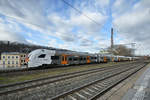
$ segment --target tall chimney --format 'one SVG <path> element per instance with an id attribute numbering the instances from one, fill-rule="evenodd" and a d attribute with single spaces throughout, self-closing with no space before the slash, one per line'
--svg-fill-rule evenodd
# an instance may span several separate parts
<path id="1" fill-rule="evenodd" d="M 113 28 L 111 28 L 111 49 L 112 49 L 114 44 L 113 43 Z"/>

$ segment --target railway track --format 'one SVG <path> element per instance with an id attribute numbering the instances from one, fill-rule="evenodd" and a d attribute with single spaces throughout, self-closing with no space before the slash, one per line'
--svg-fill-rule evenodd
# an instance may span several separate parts
<path id="1" fill-rule="evenodd" d="M 106 70 L 109 68 L 105 67 L 103 68 L 98 68 L 82 71 L 76 72 L 65 74 L 53 76 L 44 78 L 37 79 L 23 82 L 21 82 L 13 84 L 4 85 L 0 86 L 0 95 L 5 94 L 11 93 L 10 90 L 10 89 L 13 90 L 14 88 L 19 86 L 20 84 L 20 87 L 25 87 L 28 83 L 29 85 L 27 86 L 31 85 L 33 87 L 32 83 L 33 85 L 35 82 L 37 86 L 38 82 L 39 82 L 39 84 L 45 80 L 49 82 L 50 83 L 63 80 L 66 79 L 80 76 L 88 74 L 97 72 Z M 112 69 L 116 68 L 122 65 L 120 65 L 112 67 Z M 1 90 L 5 91 L 5 90 L 8 92 L 1 92 Z M 49 78 L 51 81 L 48 81 Z M 111 69 L 110 67 L 109 69 Z M 27 89 L 26 87 L 25 89 Z M 43 86 L 43 83 L 42 84 Z M 7 91 L 8 90 L 10 91 Z"/>
<path id="2" fill-rule="evenodd" d="M 42 68 L 42 67 L 28 68 L 27 66 L 23 68 L 18 68 L 14 69 L 16 68 L 10 69 L 0 69 L 0 74 L 10 73 L 14 73 L 17 72 L 15 73 L 20 72 L 24 72 L 35 71 L 35 72 L 39 71 L 46 70 L 54 68 L 60 68 L 61 67 L 62 68 L 67 67 L 67 65 L 65 66 L 54 65 L 52 66 L 46 67 Z M 79 66 L 85 66 L 86 65 L 87 67 L 87 64 L 84 64 L 82 65 L 78 65 Z M 99 63 L 94 63 L 92 64 L 97 65 Z M 72 65 L 73 66 L 77 66 L 76 65 Z M 88 65 L 92 65 L 90 64 L 88 64 Z M 70 68 L 71 65 L 69 66 Z"/>
<path id="3" fill-rule="evenodd" d="M 90 76 L 90 77 L 93 76 L 100 74 L 101 76 L 100 80 L 102 78 L 110 77 L 112 73 L 116 72 L 117 69 L 121 69 L 119 71 L 121 72 L 117 72 L 118 74 L 121 73 L 119 74 L 123 73 L 121 71 L 128 70 L 135 67 L 135 66 L 144 66 L 144 64 L 142 63 L 136 63 L 136 65 L 134 66 L 135 63 L 131 63 L 127 65 L 119 65 L 112 67 L 108 67 L 92 69 L 90 70 L 77 72 L 71 73 L 60 75 L 55 76 L 51 77 L 48 77 L 35 80 L 28 81 L 14 84 L 0 86 L 0 97 L 1 95 L 0 99 L 5 99 L 10 97 L 14 98 L 15 100 L 17 97 L 13 97 L 14 93 L 15 95 L 19 93 L 20 94 L 24 94 L 24 92 L 25 91 L 26 91 L 25 93 L 29 93 L 28 92 L 27 90 L 31 90 L 38 87 L 42 87 L 42 86 L 56 83 L 55 85 L 59 85 L 57 83 L 60 83 L 60 85 L 62 81 L 67 81 L 71 79 L 73 79 L 73 81 L 77 80 L 79 81 L 80 79 L 84 79 L 86 76 L 86 78 Z M 52 96 L 58 95 L 56 97 L 59 97 L 60 95 L 58 96 L 59 92 Z M 19 96 L 19 97 L 23 97 L 24 96 Z M 68 91 L 67 95 L 69 93 Z M 76 88 L 72 89 L 73 90 Z M 141 68 L 143 67 L 139 67 Z M 55 99 L 54 97 L 53 99 Z M 79 77 L 79 80 L 78 79 Z"/>
<path id="4" fill-rule="evenodd" d="M 145 64 L 143 65 L 139 65 L 141 66 L 131 69 L 129 68 L 125 70 L 121 71 L 119 71 L 110 75 L 107 76 L 94 81 L 89 83 L 76 88 L 71 90 L 58 95 L 49 99 L 54 100 L 95 100 L 105 93 L 110 89 L 116 85 L 130 76 L 138 71 L 144 67 L 142 66 L 145 66 Z"/>
<path id="5" fill-rule="evenodd" d="M 77 67 L 92 66 L 96 66 L 99 64 L 89 64 L 87 65 L 76 65 L 72 66 L 74 65 L 70 66 L 55 66 L 54 68 L 54 66 L 43 68 L 36 68 L 30 69 L 32 68 L 27 69 L 27 68 L 20 69 L 14 70 L 16 69 L 12 70 L 0 70 L 0 76 L 13 76 L 22 75 L 31 74 L 42 73 L 46 73 L 54 69 L 60 70 L 59 69 L 61 70 L 69 68 L 73 67 L 71 68 Z"/>
<path id="6" fill-rule="evenodd" d="M 61 70 L 62 68 L 67 68 L 68 66 L 67 67 L 66 66 L 62 67 L 63 66 L 59 67 L 61 66 L 54 66 L 56 67 L 52 66 L 51 67 L 41 68 L 25 68 L 19 69 L 18 67 L 18 69 L 4 70 L 0 70 L 0 76 L 5 76 L 5 75 L 9 76 L 7 75 L 14 76 L 27 74 L 31 74 L 35 73 L 33 74 L 44 72 L 48 72 L 50 70 L 55 68 L 56 70 L 56 68 Z M 69 66 L 69 68 L 72 67 L 74 67 L 79 66 L 77 67 L 82 66 L 84 67 L 85 66 L 89 66 L 93 65 L 91 66 L 95 65 L 95 66 L 99 64 L 90 64 L 88 65 L 81 65 Z M 120 63 L 116 64 L 116 65 L 120 65 L 118 64 Z M 114 65 L 110 65 L 108 66 L 112 66 Z M 133 63 L 135 62 L 130 62 Z"/>

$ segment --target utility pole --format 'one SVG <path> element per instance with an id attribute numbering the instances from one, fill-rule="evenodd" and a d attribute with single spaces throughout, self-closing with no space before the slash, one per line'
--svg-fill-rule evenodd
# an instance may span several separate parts
<path id="1" fill-rule="evenodd" d="M 111 28 L 111 53 L 112 51 L 114 46 L 113 39 L 113 28 Z"/>

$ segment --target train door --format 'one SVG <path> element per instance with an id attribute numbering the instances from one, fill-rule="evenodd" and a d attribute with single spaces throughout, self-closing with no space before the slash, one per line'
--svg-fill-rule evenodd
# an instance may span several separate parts
<path id="1" fill-rule="evenodd" d="M 67 55 L 62 55 L 62 57 L 61 64 L 64 65 L 68 64 L 67 59 Z"/>
<path id="2" fill-rule="evenodd" d="M 114 62 L 114 57 L 112 57 L 112 62 Z"/>
<path id="3" fill-rule="evenodd" d="M 122 61 L 121 60 L 119 56 L 118 58 L 118 62 Z"/>
<path id="4" fill-rule="evenodd" d="M 104 61 L 106 64 L 107 60 L 107 57 L 105 55 L 104 57 Z"/>
<path id="5" fill-rule="evenodd" d="M 90 56 L 87 56 L 87 63 L 88 63 L 92 62 L 90 60 Z"/>

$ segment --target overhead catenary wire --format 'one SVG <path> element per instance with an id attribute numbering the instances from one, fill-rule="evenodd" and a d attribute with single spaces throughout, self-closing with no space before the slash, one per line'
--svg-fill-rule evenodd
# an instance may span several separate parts
<path id="1" fill-rule="evenodd" d="M 36 24 L 32 22 L 29 22 L 25 20 L 21 19 L 11 16 L 5 14 L 4 16 L 9 18 L 14 19 L 18 21 L 20 22 L 18 23 L 22 23 L 23 22 L 29 25 L 31 25 L 39 27 L 43 29 L 49 29 L 46 27 L 41 25 L 36 23 Z M 74 9 L 81 14 L 83 14 L 83 16 L 84 16 L 94 23 L 98 25 L 103 25 L 97 22 L 93 19 L 87 15 L 83 13 L 83 12 L 76 8 L 66 1 L 64 0 L 62 0 L 63 2 L 69 6 Z M 59 33 L 63 33 L 64 35 L 64 32 L 56 32 Z"/>
<path id="2" fill-rule="evenodd" d="M 75 10 L 81 14 L 83 14 L 83 16 L 84 16 L 96 24 L 101 25 L 103 25 L 99 23 L 94 20 L 87 15 L 83 13 L 83 12 L 76 8 L 72 5 L 66 1 L 64 0 L 62 0 L 63 2 Z"/>

